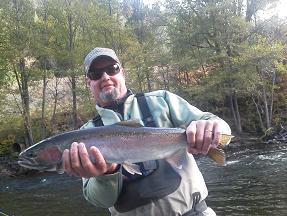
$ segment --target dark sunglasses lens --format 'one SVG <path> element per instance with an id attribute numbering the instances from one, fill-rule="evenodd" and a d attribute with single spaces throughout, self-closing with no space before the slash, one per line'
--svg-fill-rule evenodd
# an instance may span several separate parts
<path id="1" fill-rule="evenodd" d="M 108 65 L 107 67 L 99 69 L 95 69 L 92 71 L 88 72 L 87 77 L 88 75 L 89 79 L 93 80 L 97 80 L 101 78 L 104 72 L 105 72 L 110 76 L 116 75 L 120 70 L 120 68 L 118 64 L 113 64 L 115 65 Z"/>
<path id="2" fill-rule="evenodd" d="M 106 68 L 106 70 L 107 74 L 112 76 L 116 74 L 120 71 L 119 69 L 119 65 L 117 64 L 113 64 L 115 65 L 111 65 Z"/>
<path id="3" fill-rule="evenodd" d="M 97 80 L 100 79 L 103 73 L 101 72 L 89 72 L 87 75 L 89 79 L 93 80 Z"/>

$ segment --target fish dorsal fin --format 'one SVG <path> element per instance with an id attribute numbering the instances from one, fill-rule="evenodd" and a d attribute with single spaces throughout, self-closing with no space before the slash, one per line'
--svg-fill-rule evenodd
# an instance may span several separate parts
<path id="1" fill-rule="evenodd" d="M 144 127 L 141 123 L 140 125 L 140 121 L 135 119 L 136 120 L 127 120 L 116 123 L 116 125 L 130 127 L 138 128 L 140 127 Z"/>
<path id="2" fill-rule="evenodd" d="M 230 142 L 230 140 L 235 136 L 226 134 L 221 134 L 221 137 L 219 142 L 220 146 L 224 146 Z"/>
<path id="3" fill-rule="evenodd" d="M 126 171 L 133 175 L 136 174 L 142 175 L 141 171 L 140 170 L 140 166 L 136 164 L 127 163 L 123 163 L 123 166 Z"/>

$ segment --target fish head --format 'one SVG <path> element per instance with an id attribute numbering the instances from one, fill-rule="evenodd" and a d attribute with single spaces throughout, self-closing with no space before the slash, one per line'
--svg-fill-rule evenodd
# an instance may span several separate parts
<path id="1" fill-rule="evenodd" d="M 30 169 L 34 169 L 42 171 L 55 171 L 59 170 L 62 165 L 62 151 L 57 145 L 53 145 L 48 141 L 50 140 L 44 140 L 28 148 L 22 152 L 20 153 L 19 157 L 18 164 L 22 166 Z"/>

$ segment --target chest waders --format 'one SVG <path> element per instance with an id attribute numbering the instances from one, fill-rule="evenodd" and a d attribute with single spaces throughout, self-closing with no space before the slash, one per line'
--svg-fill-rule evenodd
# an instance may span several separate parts
<path id="1" fill-rule="evenodd" d="M 154 200 L 160 199 L 174 192 L 179 186 L 181 182 L 181 177 L 178 173 L 174 171 L 170 164 L 164 160 L 153 160 L 149 161 L 137 163 L 140 167 L 143 174 L 142 176 L 138 175 L 132 175 L 128 173 L 123 169 L 123 174 L 127 177 L 127 180 L 124 180 L 122 190 L 114 206 L 117 211 L 122 213 L 130 211 L 138 207 L 148 204 Z M 157 127 L 154 121 L 150 111 L 145 97 L 143 93 L 140 93 L 135 95 L 137 99 L 140 110 L 142 114 L 145 127 Z M 207 207 L 205 201 L 200 201 L 201 196 L 199 192 L 196 192 L 192 194 L 193 205 L 192 203 L 192 209 L 182 215 L 185 216 L 191 216 L 196 215 L 200 212 L 204 211 Z M 102 126 L 103 124 L 100 116 L 98 116 L 93 119 L 94 126 Z"/>

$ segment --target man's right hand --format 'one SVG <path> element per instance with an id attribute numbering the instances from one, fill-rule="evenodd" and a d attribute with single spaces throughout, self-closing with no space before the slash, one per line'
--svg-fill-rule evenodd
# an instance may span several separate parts
<path id="1" fill-rule="evenodd" d="M 99 149 L 93 146 L 90 149 L 90 154 L 95 158 L 95 162 L 93 163 L 90 159 L 89 155 L 84 143 L 80 143 L 74 142 L 71 146 L 70 150 L 66 149 L 64 150 L 62 158 L 64 165 L 64 169 L 67 174 L 74 176 L 84 177 L 87 178 L 99 176 L 116 172 L 118 168 L 118 164 L 108 164 L 105 160 Z"/>

